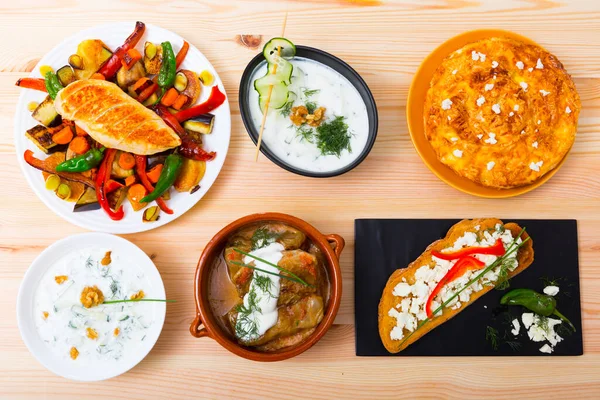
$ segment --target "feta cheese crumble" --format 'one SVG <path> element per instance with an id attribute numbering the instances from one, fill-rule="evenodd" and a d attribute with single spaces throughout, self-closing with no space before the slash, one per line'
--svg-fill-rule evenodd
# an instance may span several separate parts
<path id="1" fill-rule="evenodd" d="M 545 97 L 546 96 L 551 93 L 551 92 L 543 90 L 538 91 Z"/>
<path id="2" fill-rule="evenodd" d="M 541 120 L 538 120 L 537 123 L 539 126 L 541 124 Z"/>
<path id="3" fill-rule="evenodd" d="M 477 100 L 476 102 L 478 106 L 482 106 L 485 102 L 485 98 L 482 96 L 480 96 Z"/>
<path id="4" fill-rule="evenodd" d="M 571 110 L 569 106 L 567 106 L 565 110 L 566 113 L 569 114 L 571 113 Z"/>
<path id="5" fill-rule="evenodd" d="M 553 352 L 553 348 L 547 344 L 544 344 L 539 350 L 540 352 L 550 354 Z"/>
<path id="6" fill-rule="evenodd" d="M 479 61 L 484 62 L 486 58 L 486 55 L 482 53 L 474 51 L 472 51 L 472 59 L 475 61 Z"/>
<path id="7" fill-rule="evenodd" d="M 463 151 L 456 149 L 453 151 L 453 155 L 458 158 L 461 158 L 463 154 Z"/>
<path id="8" fill-rule="evenodd" d="M 538 58 L 536 65 L 536 69 L 543 69 L 544 67 L 543 62 L 542 64 L 541 59 Z"/>
<path id="9" fill-rule="evenodd" d="M 520 85 L 523 89 L 525 91 L 527 91 L 528 85 L 526 82 L 521 82 Z"/>
<path id="10" fill-rule="evenodd" d="M 489 138 L 484 141 L 485 143 L 492 144 L 492 145 L 497 143 L 496 137 L 495 133 L 491 132 L 487 135 L 489 135 Z"/>
<path id="11" fill-rule="evenodd" d="M 517 69 L 518 67 L 521 70 L 525 69 L 524 68 L 524 63 L 521 61 L 520 61 L 516 62 Z"/>
<path id="12" fill-rule="evenodd" d="M 492 68 L 495 68 L 499 66 L 497 65 L 499 65 L 497 61 L 492 61 Z"/>
<path id="13" fill-rule="evenodd" d="M 544 345 L 540 351 L 544 352 L 551 353 L 556 345 L 564 339 L 555 332 L 554 327 L 562 323 L 562 321 L 558 319 L 549 318 L 530 313 L 523 313 L 521 319 L 528 335 L 529 339 L 534 342 L 542 342 L 546 341 L 550 343 Z"/>
<path id="14" fill-rule="evenodd" d="M 456 74 L 458 71 L 456 69 L 452 71 L 452 74 L 455 75 L 456 75 Z"/>
<path id="15" fill-rule="evenodd" d="M 519 334 L 520 330 L 520 325 L 519 320 L 515 318 L 512 322 L 513 328 L 511 331 L 511 333 L 515 336 L 517 336 Z"/>
<path id="16" fill-rule="evenodd" d="M 496 103 L 492 106 L 492 110 L 497 114 L 500 114 L 501 110 L 500 105 Z"/>
<path id="17" fill-rule="evenodd" d="M 514 112 L 511 111 L 509 114 L 510 117 L 514 116 Z"/>
<path id="18" fill-rule="evenodd" d="M 527 69 L 529 70 L 527 71 L 532 72 L 534 68 L 532 67 L 531 67 Z"/>
<path id="19" fill-rule="evenodd" d="M 449 110 L 450 109 L 452 104 L 453 104 L 451 100 L 450 99 L 446 99 L 442 101 L 441 105 L 442 109 L 447 110 Z"/>
<path id="20" fill-rule="evenodd" d="M 538 148 L 538 142 L 536 141 L 532 143 L 532 147 L 537 148 Z"/>
<path id="21" fill-rule="evenodd" d="M 495 84 L 486 84 L 484 88 L 486 92 L 487 91 L 491 91 L 493 89 L 494 85 Z"/>
<path id="22" fill-rule="evenodd" d="M 451 140 L 453 142 L 455 142 L 459 140 L 457 137 L 452 137 Z"/>
<path id="23" fill-rule="evenodd" d="M 478 139 L 482 139 L 483 138 L 483 134 L 478 134 L 477 137 Z"/>
<path id="24" fill-rule="evenodd" d="M 543 165 L 543 161 L 538 161 L 540 162 L 531 162 L 529 166 L 530 169 L 534 171 L 539 172 L 542 165 Z"/>
<path id="25" fill-rule="evenodd" d="M 513 110 L 515 111 L 519 111 L 520 106 L 517 104 L 515 104 Z"/>
<path id="26" fill-rule="evenodd" d="M 491 161 L 487 163 L 487 170 L 489 171 L 493 169 L 495 165 L 495 162 L 493 161 Z"/>
<path id="27" fill-rule="evenodd" d="M 547 295 L 552 296 L 556 296 L 559 292 L 559 287 L 552 285 L 548 286 L 546 286 L 543 290 L 543 292 Z"/>

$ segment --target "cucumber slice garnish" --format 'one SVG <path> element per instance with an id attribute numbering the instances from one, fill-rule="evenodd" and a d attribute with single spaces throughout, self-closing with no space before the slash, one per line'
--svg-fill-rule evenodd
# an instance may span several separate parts
<path id="1" fill-rule="evenodd" d="M 272 89 L 269 107 L 274 109 L 278 109 L 282 107 L 286 104 L 288 100 L 289 92 L 286 85 L 282 82 L 277 82 L 279 83 L 273 84 L 273 89 Z M 268 92 L 270 85 L 268 85 L 264 91 L 259 93 L 259 105 L 263 113 L 268 96 Z"/>
<path id="2" fill-rule="evenodd" d="M 288 61 L 278 56 L 274 56 L 274 63 L 268 63 L 268 69 L 267 73 L 271 75 L 275 65 L 277 65 L 276 75 L 280 77 L 286 84 L 290 84 L 293 71 L 293 65 Z"/>
<path id="3" fill-rule="evenodd" d="M 290 58 L 295 56 L 296 52 L 296 48 L 294 44 L 290 41 L 284 38 L 277 37 L 272 39 L 266 43 L 263 49 L 263 54 L 268 63 L 271 64 L 275 63 L 274 56 L 280 56 L 284 58 Z M 282 48 L 281 49 L 278 55 L 278 48 Z"/>

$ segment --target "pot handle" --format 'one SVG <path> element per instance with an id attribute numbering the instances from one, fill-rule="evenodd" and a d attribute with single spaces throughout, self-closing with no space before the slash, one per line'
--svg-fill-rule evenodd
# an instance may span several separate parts
<path id="1" fill-rule="evenodd" d="M 199 328 L 201 327 L 199 326 L 203 324 L 200 318 L 200 314 L 197 314 L 195 318 L 190 327 L 190 332 L 193 336 L 197 338 L 201 338 L 206 336 L 210 336 L 210 335 L 205 327 Z"/>
<path id="2" fill-rule="evenodd" d="M 325 237 L 330 244 L 333 249 L 336 256 L 339 259 L 343 250 L 345 246 L 345 242 L 344 238 L 337 234 L 330 234 L 325 236 Z"/>

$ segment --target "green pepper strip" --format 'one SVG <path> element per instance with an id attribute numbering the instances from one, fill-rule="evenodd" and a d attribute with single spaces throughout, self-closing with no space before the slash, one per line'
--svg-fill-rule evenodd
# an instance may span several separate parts
<path id="1" fill-rule="evenodd" d="M 160 71 L 158 75 L 157 82 L 161 88 L 164 96 L 166 89 L 173 85 L 175 79 L 176 73 L 176 58 L 171 44 L 168 41 L 161 44 L 163 52 L 163 59 Z"/>
<path id="2" fill-rule="evenodd" d="M 520 305 L 537 314 L 547 317 L 551 315 L 555 315 L 570 325 L 573 330 L 576 331 L 574 325 L 563 315 L 556 309 L 556 300 L 554 297 L 542 294 L 530 289 L 515 289 L 505 294 L 499 302 L 504 305 Z"/>
<path id="3" fill-rule="evenodd" d="M 63 89 L 63 85 L 60 82 L 56 74 L 52 71 L 48 71 L 45 75 L 45 86 L 48 93 L 53 100 L 55 99 L 59 91 Z"/>
<path id="4" fill-rule="evenodd" d="M 82 172 L 87 171 L 99 165 L 102 160 L 103 160 L 105 147 L 98 149 L 92 149 L 82 155 L 73 158 L 65 161 L 56 166 L 56 170 L 60 172 Z"/>
<path id="5" fill-rule="evenodd" d="M 175 154 L 170 154 L 165 160 L 162 171 L 157 182 L 154 190 L 140 200 L 140 203 L 147 203 L 155 200 L 159 197 L 171 187 L 176 179 L 183 162 L 182 156 Z"/>

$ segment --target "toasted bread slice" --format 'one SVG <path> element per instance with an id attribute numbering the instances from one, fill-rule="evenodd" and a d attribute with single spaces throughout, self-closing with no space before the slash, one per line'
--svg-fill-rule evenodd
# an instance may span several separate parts
<path id="1" fill-rule="evenodd" d="M 462 302 L 459 308 L 446 307 L 423 326 L 419 327 L 408 338 L 409 331 L 404 329 L 405 337 L 400 340 L 392 340 L 390 336 L 391 331 L 396 325 L 396 319 L 388 315 L 389 310 L 397 306 L 403 298 L 393 295 L 393 289 L 405 278 L 407 282 L 414 282 L 415 272 L 422 266 L 435 264 L 431 254 L 433 250 L 440 251 L 452 246 L 457 239 L 463 236 L 465 232 L 482 232 L 488 229 L 494 229 L 497 224 L 504 225 L 505 229 L 509 230 L 514 238 L 521 232 L 522 228 L 514 223 L 504 224 L 500 219 L 487 218 L 485 219 L 463 220 L 452 227 L 444 238 L 433 243 L 414 261 L 406 268 L 396 270 L 390 277 L 384 289 L 379 305 L 378 315 L 379 327 L 379 333 L 383 343 L 387 350 L 392 353 L 398 353 L 417 340 L 444 322 L 453 317 L 480 297 L 492 289 L 491 285 L 484 285 L 481 290 L 472 292 L 468 302 Z M 527 268 L 533 262 L 534 254 L 532 241 L 530 238 L 517 252 L 518 267 L 508 274 L 510 279 Z M 529 237 L 526 232 L 521 236 L 522 240 Z"/>

